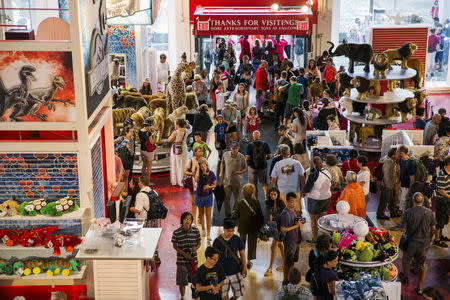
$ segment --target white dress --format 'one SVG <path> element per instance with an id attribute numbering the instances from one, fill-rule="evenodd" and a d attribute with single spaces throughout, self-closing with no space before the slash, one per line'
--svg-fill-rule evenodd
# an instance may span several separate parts
<path id="1" fill-rule="evenodd" d="M 182 142 L 182 154 L 178 155 L 174 154 L 171 146 L 170 161 L 170 179 L 172 185 L 176 185 L 183 186 L 182 180 L 187 161 L 187 156 L 188 152 L 187 147 L 186 140 L 190 132 L 186 129 L 178 129 L 177 132 L 176 137 L 174 142 Z"/>
<path id="2" fill-rule="evenodd" d="M 363 187 L 365 195 L 366 197 L 370 192 L 370 171 L 366 170 L 361 170 L 357 175 L 357 182 L 364 182 L 364 186 Z"/>

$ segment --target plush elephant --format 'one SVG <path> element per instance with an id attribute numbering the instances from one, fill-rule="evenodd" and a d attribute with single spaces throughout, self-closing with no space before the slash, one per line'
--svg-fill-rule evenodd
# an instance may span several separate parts
<path id="1" fill-rule="evenodd" d="M 369 73 L 370 69 L 369 65 L 373 55 L 373 47 L 369 44 L 360 44 L 348 43 L 344 40 L 341 44 L 337 46 L 334 52 L 333 51 L 334 45 L 331 41 L 327 41 L 331 46 L 328 51 L 330 56 L 345 56 L 349 58 L 349 70 L 348 68 L 349 73 L 354 73 L 354 62 L 360 62 L 365 63 L 364 72 Z"/>

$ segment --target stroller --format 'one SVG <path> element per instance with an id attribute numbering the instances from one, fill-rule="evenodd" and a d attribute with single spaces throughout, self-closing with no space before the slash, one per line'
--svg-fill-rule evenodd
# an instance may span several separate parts
<path id="1" fill-rule="evenodd" d="M 275 110 L 275 105 L 273 89 L 271 86 L 271 91 L 266 91 L 264 94 L 264 100 L 262 104 L 262 107 L 261 118 L 266 118 L 272 121 L 275 121 L 276 117 Z"/>

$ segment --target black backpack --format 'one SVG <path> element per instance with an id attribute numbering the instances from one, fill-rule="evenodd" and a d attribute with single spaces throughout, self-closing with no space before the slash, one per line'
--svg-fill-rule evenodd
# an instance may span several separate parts
<path id="1" fill-rule="evenodd" d="M 231 92 L 235 90 L 236 86 L 236 83 L 235 82 L 230 75 L 227 75 L 228 81 L 227 91 L 231 91 Z"/>
<path id="2" fill-rule="evenodd" d="M 144 209 L 147 213 L 147 220 L 151 220 L 164 219 L 167 217 L 168 210 L 159 196 L 154 190 L 148 191 L 150 192 L 143 191 L 141 192 L 147 195 L 149 199 L 149 210 Z"/>
<path id="3" fill-rule="evenodd" d="M 253 158 L 252 156 L 253 161 L 254 169 L 263 169 L 267 167 L 266 160 L 267 156 L 265 150 L 265 145 L 263 141 L 256 141 L 254 142 L 253 143 Z"/>
<path id="4" fill-rule="evenodd" d="M 305 277 L 305 280 L 310 283 L 310 287 L 311 293 L 315 296 L 322 296 L 323 292 L 321 288 L 320 276 L 319 274 L 321 262 L 322 258 L 317 251 L 318 250 L 313 250 L 314 255 L 315 257 L 312 264 L 313 264 L 309 270 L 308 271 Z"/>

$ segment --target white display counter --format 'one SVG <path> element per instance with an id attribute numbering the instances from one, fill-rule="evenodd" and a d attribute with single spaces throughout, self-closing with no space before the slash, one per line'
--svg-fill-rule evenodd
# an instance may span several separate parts
<path id="1" fill-rule="evenodd" d="M 382 285 L 384 289 L 389 300 L 400 300 L 401 298 L 401 283 L 399 282 L 382 282 Z M 339 281 L 336 285 L 336 291 L 337 293 L 335 299 L 340 300 L 345 300 L 341 290 L 340 285 L 343 281 Z"/>
<path id="2" fill-rule="evenodd" d="M 162 229 L 160 228 L 144 228 L 126 240 L 122 247 L 118 247 L 114 246 L 114 238 L 103 236 L 104 230 L 96 230 L 91 228 L 86 235 L 78 253 L 76 257 L 78 259 L 93 260 L 93 280 L 87 285 L 94 285 L 95 295 L 95 300 L 144 300 L 149 299 L 149 280 L 144 261 L 152 259 L 156 250 Z"/>

